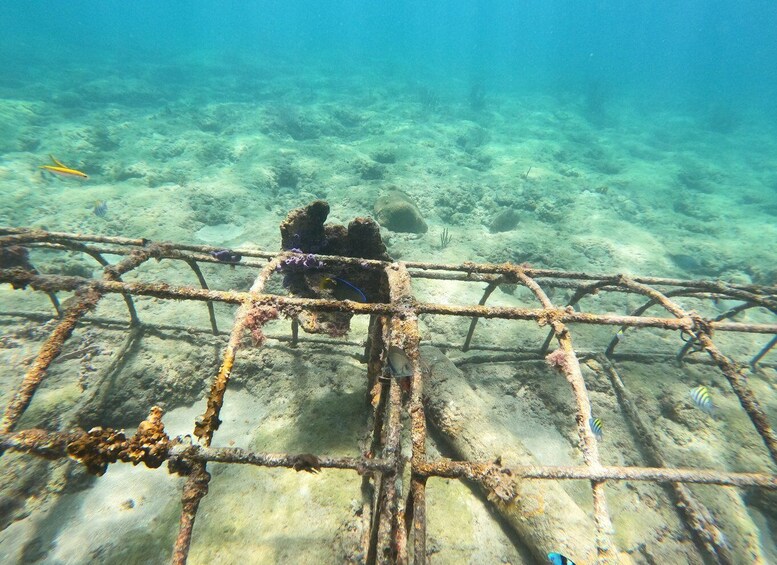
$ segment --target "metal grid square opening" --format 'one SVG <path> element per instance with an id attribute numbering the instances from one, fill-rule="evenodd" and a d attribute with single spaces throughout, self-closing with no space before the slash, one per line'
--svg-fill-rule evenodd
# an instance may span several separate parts
<path id="1" fill-rule="evenodd" d="M 688 535 L 690 559 L 730 563 L 744 550 L 755 550 L 751 537 L 728 538 L 724 532 L 744 503 L 724 485 L 756 489 L 768 500 L 776 488 L 777 437 L 759 400 L 770 385 L 759 370 L 774 372 L 771 351 L 777 340 L 777 289 L 720 282 L 566 272 L 509 264 L 460 264 L 364 261 L 345 257 L 318 257 L 330 268 L 353 263 L 385 273 L 390 302 L 372 303 L 301 298 L 266 292 L 276 267 L 290 254 L 243 251 L 240 265 L 225 265 L 209 254 L 216 248 L 115 237 L 89 236 L 9 228 L 1 230 L 0 244 L 88 254 L 103 267 L 103 278 L 39 274 L 31 264 L 3 264 L 0 281 L 46 293 L 59 318 L 42 329 L 42 347 L 9 401 L 0 424 L 1 449 L 78 460 L 99 475 L 116 461 L 163 465 L 184 478 L 179 526 L 172 554 L 174 563 L 185 563 L 191 547 L 197 548 L 195 520 L 203 497 L 223 483 L 208 471 L 224 466 L 224 476 L 245 465 L 306 471 L 313 475 L 340 468 L 359 489 L 361 522 L 357 562 L 424 563 L 438 550 L 427 538 L 426 486 L 440 480 L 464 479 L 482 493 L 503 521 L 536 559 L 556 550 L 573 556 L 577 563 L 631 562 L 648 548 L 623 553 L 618 528 L 640 514 L 620 503 L 631 490 L 656 505 L 673 504 Z M 62 355 L 75 327 L 113 323 L 88 314 L 109 294 L 122 297 L 130 322 L 123 328 L 128 340 L 165 329 L 204 337 L 203 328 L 147 323 L 134 304 L 137 297 L 204 303 L 218 360 L 203 413 L 195 419 L 193 436 L 168 436 L 160 409 L 154 406 L 133 436 L 111 428 L 24 429 L 23 418 L 56 358 Z M 278 452 L 220 444 L 218 430 L 228 413 L 230 379 L 239 376 L 248 343 L 261 347 L 267 339 L 267 324 L 284 316 L 292 320 L 290 335 L 272 334 L 284 347 L 335 346 L 343 340 L 300 337 L 298 315 L 302 313 L 343 312 L 369 316 L 364 343 L 350 341 L 346 346 L 362 351 L 366 415 L 365 446 L 353 455 L 327 452 Z M 722 408 L 750 421 L 752 434 L 730 440 L 756 446 L 757 455 L 727 469 L 672 453 L 650 424 L 651 410 L 670 411 L 672 403 L 657 397 L 655 410 L 647 404 L 639 368 L 648 363 L 674 368 L 665 385 L 708 383 L 721 393 Z M 568 421 L 555 429 L 579 447 L 567 465 L 536 462 L 521 455 L 520 439 L 489 446 L 468 423 L 468 409 L 486 401 L 476 391 L 485 367 L 498 365 L 514 368 L 485 375 L 510 391 L 510 380 L 531 379 L 544 372 L 553 383 L 536 391 L 543 403 L 553 399 L 550 391 L 567 387 L 557 402 L 567 403 Z M 616 404 L 612 427 L 630 430 L 642 453 L 640 461 L 620 461 L 612 452 L 602 453 L 590 421 L 604 398 Z M 410 282 L 425 279 L 460 282 L 486 288 L 480 299 L 458 304 L 417 299 Z M 532 330 L 516 345 L 494 342 L 478 345 L 479 319 L 535 323 L 546 337 L 530 348 Z M 460 344 L 425 344 L 418 320 L 451 316 L 469 320 Z M 201 263 L 220 269 L 259 269 L 250 290 L 210 290 Z M 149 272 L 161 273 L 171 260 L 187 266 L 200 285 L 182 285 L 179 271 L 165 281 L 122 278 L 152 259 L 162 261 Z M 489 297 L 501 286 L 518 295 L 515 305 L 488 306 Z M 227 337 L 214 307 L 220 303 L 238 307 Z M 392 376 L 388 367 L 392 353 L 407 363 L 407 372 Z M 728 512 L 707 509 L 714 496 L 729 496 Z M 613 311 L 612 294 L 626 295 L 629 311 Z M 430 448 L 429 432 L 439 435 L 442 452 Z M 688 309 L 697 302 L 714 304 L 708 308 Z M 490 438 L 512 438 L 509 429 Z M 61 305 L 62 292 L 76 293 Z M 104 256 L 123 257 L 111 265 Z"/>

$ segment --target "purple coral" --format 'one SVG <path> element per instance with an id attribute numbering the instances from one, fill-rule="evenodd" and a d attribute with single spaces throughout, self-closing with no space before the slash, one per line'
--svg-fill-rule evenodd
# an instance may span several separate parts
<path id="1" fill-rule="evenodd" d="M 310 269 L 321 268 L 324 266 L 323 262 L 319 260 L 312 254 L 304 254 L 299 248 L 294 248 L 289 251 L 297 254 L 283 259 L 276 269 L 278 271 L 282 271 L 288 269 Z"/>

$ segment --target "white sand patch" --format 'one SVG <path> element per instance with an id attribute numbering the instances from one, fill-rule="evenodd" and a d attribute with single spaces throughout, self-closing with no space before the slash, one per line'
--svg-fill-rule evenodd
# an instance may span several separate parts
<path id="1" fill-rule="evenodd" d="M 110 466 L 106 474 L 95 481 L 89 489 L 79 493 L 64 495 L 65 503 L 60 506 L 71 510 L 62 517 L 63 525 L 54 541 L 54 548 L 48 557 L 54 562 L 80 563 L 87 562 L 87 556 L 94 555 L 107 540 L 115 539 L 117 533 L 135 530 L 151 529 L 153 522 L 161 517 L 168 505 L 176 502 L 180 496 L 183 478 L 168 473 L 166 465 L 153 471 L 142 465 L 137 467 L 119 463 Z M 164 415 L 165 431 L 172 436 L 189 433 L 193 428 L 194 419 L 202 410 L 202 406 L 193 406 L 176 409 Z"/>
<path id="2" fill-rule="evenodd" d="M 198 239 L 212 245 L 226 245 L 242 235 L 244 232 L 244 228 L 240 226 L 230 223 L 225 224 L 219 224 L 212 226 L 206 226 L 197 231 L 195 234 Z"/>

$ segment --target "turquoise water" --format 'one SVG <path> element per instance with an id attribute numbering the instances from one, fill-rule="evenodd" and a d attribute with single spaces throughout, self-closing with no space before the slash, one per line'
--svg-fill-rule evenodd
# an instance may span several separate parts
<path id="1" fill-rule="evenodd" d="M 404 233 L 384 224 L 381 232 L 394 259 L 525 263 L 568 270 L 730 280 L 740 284 L 777 285 L 777 4 L 765 1 L 549 2 L 492 1 L 473 2 L 70 2 L 0 3 L 0 225 L 271 250 L 280 249 L 279 224 L 290 210 L 324 198 L 331 204 L 331 221 L 345 224 L 355 216 L 378 216 L 380 197 L 399 190 L 415 205 L 427 229 Z M 82 562 L 166 562 L 177 522 L 180 483 L 119 466 L 88 489 L 88 505 L 73 495 L 44 510 L 8 503 L 0 506 L 0 556 L 9 562 Z M 329 550 L 335 532 L 349 513 L 354 484 L 326 472 L 316 478 L 274 473 L 275 484 L 229 469 L 204 503 L 208 513 L 235 517 L 229 533 L 203 518 L 191 562 L 213 562 L 224 544 L 224 562 L 252 559 L 264 562 L 342 562 L 346 549 Z M 624 370 L 674 463 L 741 471 L 774 472 L 763 447 L 723 379 L 711 368 L 635 367 Z M 271 422 L 258 432 L 235 414 L 221 441 L 258 449 L 316 451 L 320 443 L 354 456 L 363 425 L 363 366 L 320 350 L 304 367 L 324 381 L 298 397 L 292 377 L 259 384 L 237 374 L 236 409 Z M 173 433 L 188 433 L 218 361 L 186 342 L 174 353 L 156 336 L 137 351 L 116 386 L 123 400 L 99 413 L 106 425 L 133 428 L 154 402 L 166 402 Z M 469 380 L 485 378 L 481 401 L 517 435 L 543 464 L 572 464 L 575 440 L 570 399 L 547 386 L 539 368 L 522 373 L 496 363 L 462 373 Z M 490 520 L 487 504 L 471 503 L 472 493 L 460 483 L 430 482 L 430 529 L 437 562 L 532 562 L 531 552 Z M 672 500 L 658 487 L 616 487 L 612 496 L 618 544 L 636 562 L 706 562 L 672 511 Z M 737 563 L 774 561 L 774 510 L 750 492 L 726 491 L 731 500 L 705 499 L 752 553 L 737 555 Z M 645 464 L 610 391 L 586 372 L 604 421 L 604 464 Z M 328 390 L 345 408 L 348 440 L 306 443 L 287 430 Z M 3 404 L 38 345 L 35 331 L 11 314 L 2 317 L 9 337 L 0 350 Z M 30 424 L 58 427 L 50 415 L 72 400 L 76 370 L 59 369 Z M 207 327 L 200 310 L 139 300 L 140 317 L 165 323 Z M 481 320 L 480 339 L 496 346 L 535 342 L 531 332 Z M 428 300 L 476 303 L 482 290 L 421 283 L 415 289 Z M 468 323 L 423 319 L 424 342 L 460 342 Z M 692 409 L 687 391 L 700 384 L 709 386 L 724 415 L 710 422 Z M 773 368 L 748 374 L 771 421 L 777 421 Z M 1 288 L 1 311 L 51 312 L 46 300 L 17 302 L 20 293 Z M 90 276 L 95 266 L 88 259 L 71 257 L 48 264 L 43 271 Z M 252 481 L 271 507 L 275 522 L 256 528 L 264 517 L 241 485 Z M 248 288 L 251 277 L 232 270 L 220 280 L 215 270 L 206 272 L 214 287 Z M 272 350 L 279 375 L 304 373 L 293 351 Z M 118 528 L 132 529 L 130 548 L 87 544 Z M 50 156 L 90 177 L 85 181 L 52 175 L 39 167 L 53 164 Z M 726 344 L 744 362 L 764 343 L 764 337 Z M 190 271 L 163 271 L 164 262 L 144 274 L 191 285 Z M 765 309 L 742 314 L 737 321 L 774 323 Z M 586 484 L 569 494 L 585 510 L 591 504 Z M 516 306 L 520 297 L 497 292 L 489 303 Z M 623 314 L 638 304 L 612 302 L 603 309 Z M 144 532 L 149 520 L 166 525 L 158 538 Z M 217 309 L 220 327 L 228 328 L 234 310 Z M 300 534 L 294 528 L 318 521 L 322 527 Z M 145 392 L 141 402 L 128 401 L 133 386 Z M 120 350 L 121 338 L 113 336 L 103 351 Z M 123 316 L 118 302 L 99 314 Z M 288 508 L 275 497 L 273 487 L 294 503 Z M 87 332 L 74 338 L 91 345 L 96 337 Z M 138 547 L 158 547 L 147 561 Z M 95 519 L 90 503 L 112 518 Z M 337 416 L 323 410 L 331 427 L 338 428 Z M 354 542 L 343 533 L 336 543 Z"/>
<path id="2" fill-rule="evenodd" d="M 341 213 L 370 214 L 377 195 L 390 184 L 410 194 L 425 211 L 433 239 L 447 223 L 459 243 L 491 226 L 501 211 L 513 209 L 522 228 L 494 236 L 487 248 L 465 250 L 471 259 L 494 260 L 506 250 L 509 259 L 572 268 L 628 269 L 637 272 L 746 276 L 758 283 L 775 282 L 771 251 L 777 210 L 775 156 L 777 9 L 768 2 L 671 4 L 498 2 L 365 5 L 358 3 L 313 4 L 156 4 L 97 3 L 2 5 L 0 51 L 6 64 L 0 80 L 2 111 L 0 146 L 3 224 L 134 234 L 188 241 L 203 227 L 232 223 L 276 241 L 263 227 L 312 197 L 326 197 Z M 40 176 L 49 154 L 91 176 L 85 185 Z M 579 248 L 569 252 L 529 241 L 550 230 Z M 430 251 L 421 240 L 401 253 L 419 258 Z M 110 213 L 99 219 L 89 214 L 97 201 L 106 201 Z M 635 264 L 623 247 L 631 243 L 640 248 Z M 171 202 L 181 204 L 173 213 L 154 205 Z M 374 161 L 384 151 L 391 163 Z"/>

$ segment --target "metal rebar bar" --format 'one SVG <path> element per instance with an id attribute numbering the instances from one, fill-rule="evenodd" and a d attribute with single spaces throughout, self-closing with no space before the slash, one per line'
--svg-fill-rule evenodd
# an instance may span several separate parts
<path id="1" fill-rule="evenodd" d="M 552 328 L 559 344 L 559 357 L 557 367 L 564 375 L 572 388 L 577 406 L 577 427 L 580 446 L 584 461 L 588 467 L 595 470 L 601 467 L 599 459 L 597 443 L 588 423 L 592 416 L 590 401 L 568 329 L 560 320 L 549 317 L 546 321 Z M 591 484 L 593 497 L 594 519 L 596 526 L 596 545 L 599 563 L 618 563 L 617 551 L 612 538 L 614 531 L 607 507 L 604 481 L 592 480 Z M 550 312 L 554 311 L 553 304 L 538 284 L 521 269 L 517 269 L 515 273 L 518 279 L 529 288 L 546 311 Z"/>
<path id="2" fill-rule="evenodd" d="M 20 387 L 16 390 L 5 410 L 0 425 L 0 433 L 7 433 L 13 430 L 31 401 L 33 396 L 54 359 L 60 354 L 65 341 L 72 333 L 81 316 L 94 307 L 99 299 L 99 295 L 93 292 L 84 292 L 76 302 L 66 310 L 62 318 L 43 344 L 34 362 L 25 375 Z"/>
<path id="3" fill-rule="evenodd" d="M 777 474 L 734 472 L 710 469 L 669 468 L 665 467 L 603 466 L 597 469 L 581 466 L 520 465 L 505 467 L 492 462 L 470 461 L 459 461 L 438 458 L 425 460 L 417 465 L 417 475 L 426 478 L 464 478 L 480 482 L 484 477 L 494 474 L 529 480 L 587 480 L 701 484 L 744 488 L 749 487 L 777 490 Z M 206 463 L 213 462 L 293 469 L 300 456 L 295 454 L 255 452 L 235 447 L 206 447 L 188 442 L 186 437 L 171 438 L 164 460 L 180 463 Z M 75 429 L 60 433 L 39 429 L 29 429 L 0 435 L 0 448 L 52 459 L 69 457 L 69 446 L 89 435 L 87 431 Z M 376 457 L 331 457 L 315 455 L 322 469 L 340 469 L 369 474 L 395 470 L 397 461 Z M 94 451 L 111 447 L 103 435 L 95 439 Z"/>
<path id="4" fill-rule="evenodd" d="M 86 235 L 0 227 L 0 246 L 13 244 L 56 251 L 70 250 L 87 253 L 104 266 L 102 279 L 39 274 L 18 268 L 0 270 L 0 281 L 44 292 L 55 299 L 57 291 L 75 291 L 79 297 L 53 329 L 0 421 L 0 450 L 13 449 L 52 458 L 72 455 L 98 473 L 117 459 L 84 457 L 91 450 L 123 450 L 118 460 L 158 465 L 167 460 L 171 468 L 188 476 L 182 495 L 182 513 L 172 561 L 176 564 L 186 563 L 199 502 L 209 489 L 208 461 L 307 470 L 301 462 L 314 460 L 318 468 L 345 469 L 362 474 L 363 520 L 366 525 L 362 540 L 369 563 L 405 563 L 408 559 L 408 541 L 412 533 L 414 563 L 426 564 L 426 483 L 429 477 L 467 478 L 487 485 L 505 473 L 514 478 L 545 480 L 582 479 L 591 482 L 599 563 L 615 562 L 616 554 L 604 490 L 605 481 L 638 480 L 670 484 L 692 530 L 710 555 L 727 564 L 726 546 L 708 511 L 693 498 L 685 483 L 777 489 L 777 475 L 706 470 L 602 466 L 588 421 L 592 410 L 578 361 L 581 355 L 594 358 L 609 372 L 616 392 L 619 378 L 611 361 L 594 352 L 575 352 L 568 324 L 582 324 L 682 331 L 710 355 L 705 362 L 717 365 L 728 380 L 776 463 L 777 439 L 738 365 L 721 353 L 711 338 L 714 331 L 777 335 L 777 324 L 734 323 L 726 313 L 710 321 L 680 307 L 671 296 L 690 296 L 701 299 L 736 299 L 745 302 L 730 313 L 759 305 L 777 316 L 777 287 L 650 277 L 632 277 L 561 271 L 504 264 L 395 263 L 338 256 L 315 256 L 326 265 L 347 265 L 386 270 L 390 297 L 389 303 L 359 303 L 264 294 L 264 286 L 277 265 L 290 254 L 252 250 L 234 250 L 245 257 L 238 266 L 263 269 L 248 292 L 210 290 L 197 263 L 225 264 L 210 254 L 219 247 L 157 243 L 142 239 Z M 206 413 L 197 420 L 195 431 L 202 445 L 192 445 L 183 438 L 163 438 L 151 457 L 118 432 L 96 428 L 99 432 L 48 433 L 37 429 L 11 433 L 48 368 L 79 321 L 103 294 L 120 293 L 127 303 L 132 327 L 139 324 L 132 296 L 150 296 L 164 299 L 205 301 L 208 305 L 212 333 L 217 334 L 214 302 L 239 305 L 222 363 L 209 391 Z M 478 317 L 530 321 L 553 328 L 540 352 L 510 360 L 537 362 L 555 337 L 559 344 L 558 363 L 575 396 L 577 431 L 585 465 L 569 467 L 521 466 L 506 468 L 488 462 L 427 460 L 423 372 L 419 351 L 418 314 L 429 314 L 472 317 L 464 348 L 469 349 Z M 292 317 L 292 336 L 276 336 L 295 347 L 300 340 L 296 315 L 300 310 L 370 314 L 370 330 L 364 357 L 368 365 L 368 399 L 374 408 L 371 444 L 359 458 L 257 453 L 237 448 L 210 447 L 242 336 L 248 328 L 263 341 L 262 324 L 282 312 Z M 478 305 L 449 305 L 415 302 L 410 286 L 413 277 L 489 284 Z M 150 258 L 185 261 L 196 274 L 202 289 L 161 283 L 123 282 L 120 277 Z M 629 316 L 574 311 L 574 306 L 585 296 L 599 291 L 641 294 L 650 301 Z M 542 307 L 486 307 L 489 296 L 500 283 L 526 285 Z M 412 376 L 406 380 L 389 377 L 383 365 L 391 347 L 401 347 L 412 364 Z M 409 490 L 403 497 L 402 419 L 403 399 L 408 399 L 411 450 Z M 574 293 L 566 309 L 555 307 L 541 286 L 572 289 Z M 654 304 L 660 305 L 671 317 L 642 316 Z M 750 363 L 755 366 L 777 342 L 775 336 Z M 121 262 L 110 266 L 103 256 L 106 252 L 124 256 Z M 614 359 L 614 341 L 608 351 Z M 465 359 L 475 363 L 477 355 Z"/>
<path id="5" fill-rule="evenodd" d="M 349 301 L 303 298 L 248 292 L 207 290 L 161 283 L 130 283 L 107 280 L 96 280 L 67 276 L 45 276 L 35 275 L 19 269 L 0 269 L 0 283 L 11 283 L 32 287 L 38 290 L 75 290 L 90 283 L 100 293 L 123 293 L 175 300 L 215 301 L 233 304 L 241 304 L 252 300 L 258 303 L 272 304 L 282 307 L 310 309 L 328 312 L 348 312 L 356 314 L 391 314 L 399 310 L 395 305 L 379 303 L 358 303 Z M 562 309 L 471 306 L 454 306 L 431 303 L 415 303 L 414 308 L 418 314 L 431 314 L 533 321 L 543 323 L 550 317 L 566 323 L 656 328 L 689 331 L 695 323 L 690 316 L 678 318 L 646 317 L 588 313 Z M 749 324 L 723 321 L 709 323 L 714 331 L 773 334 L 777 332 L 777 324 Z"/>
<path id="6" fill-rule="evenodd" d="M 119 246 L 142 247 L 151 244 L 150 240 L 115 236 L 86 235 L 60 232 L 48 232 L 36 229 L 1 227 L 0 234 L 0 245 L 53 242 L 68 245 L 78 242 L 85 243 L 101 243 Z M 630 279 L 636 282 L 653 286 L 681 286 L 714 292 L 740 290 L 752 293 L 752 297 L 759 299 L 773 300 L 777 293 L 777 286 L 725 283 L 721 281 L 687 280 L 662 277 L 634 276 Z M 405 262 L 406 267 L 410 270 L 413 277 L 424 277 L 423 272 L 432 271 L 449 271 L 453 273 L 496 275 L 511 274 L 516 265 L 465 262 L 460 264 L 455 264 L 424 262 Z M 563 271 L 550 269 L 542 269 L 524 266 L 523 271 L 532 278 L 551 278 L 581 281 L 611 279 L 621 276 L 611 274 Z M 316 259 L 338 261 L 344 264 L 367 265 L 376 268 L 384 268 L 391 263 L 384 261 L 321 255 L 316 255 Z M 221 248 L 204 245 L 179 244 L 168 244 L 169 253 L 192 251 L 206 255 Z M 236 248 L 235 252 L 245 256 L 270 259 L 278 253 Z M 163 251 L 161 257 L 166 257 Z"/>
<path id="7" fill-rule="evenodd" d="M 391 320 L 391 345 L 402 350 L 412 364 L 412 375 L 410 379 L 410 401 L 409 410 L 411 422 L 411 463 L 410 496 L 405 515 L 408 521 L 406 531 L 410 529 L 410 521 L 412 521 L 414 562 L 418 565 L 426 564 L 426 515 L 425 478 L 416 474 L 414 468 L 425 460 L 427 435 L 423 401 L 423 373 L 419 347 L 420 343 L 420 335 L 417 316 L 413 309 L 413 295 L 411 287 L 411 278 L 404 264 L 400 263 L 386 271 L 389 284 L 391 303 L 403 305 L 403 314 L 393 316 Z"/>
<path id="8" fill-rule="evenodd" d="M 202 289 L 208 290 L 209 288 L 203 274 L 196 261 L 192 259 L 188 259 L 184 261 L 188 264 L 195 274 L 199 282 Z M 206 301 L 213 335 L 219 335 L 214 308 L 213 301 Z"/>
<path id="9" fill-rule="evenodd" d="M 478 304 L 480 306 L 484 306 L 490 296 L 498 287 L 500 283 L 501 277 L 500 278 L 489 282 Z M 464 353 L 469 350 L 471 341 L 479 319 L 478 317 L 473 317 L 471 321 L 470 326 L 463 345 L 461 349 Z"/>
<path id="10" fill-rule="evenodd" d="M 84 278 L 85 286 L 79 287 L 81 291 L 73 305 L 67 309 L 62 318 L 43 344 L 32 366 L 26 373 L 21 385 L 15 392 L 4 412 L 0 425 L 0 433 L 7 433 L 13 430 L 32 399 L 53 360 L 59 355 L 66 340 L 72 333 L 81 317 L 96 306 L 103 294 L 94 285 L 100 281 L 91 282 Z M 149 259 L 151 250 L 146 249 L 137 251 L 105 272 L 106 279 L 119 277 L 123 274 L 130 271 Z"/>
<path id="11" fill-rule="evenodd" d="M 711 338 L 714 327 L 714 322 L 705 320 L 697 314 L 685 312 L 681 307 L 657 290 L 624 277 L 620 283 L 639 293 L 650 297 L 678 318 L 691 318 L 695 324 L 690 332 L 698 341 L 700 345 L 710 356 L 726 378 L 762 439 L 773 461 L 777 464 L 777 437 L 764 411 L 756 399 L 754 394 L 747 385 L 745 377 L 737 366 L 717 348 Z"/>
<path id="12" fill-rule="evenodd" d="M 208 395 L 206 411 L 195 422 L 194 433 L 205 447 L 209 447 L 214 434 L 221 422 L 219 417 L 229 379 L 242 336 L 249 322 L 253 304 L 248 301 L 241 305 L 236 314 L 229 340 L 224 353 L 222 363 Z M 200 500 L 207 492 L 210 476 L 205 469 L 205 464 L 198 464 L 193 466 L 182 495 L 182 511 L 179 527 L 179 532 L 175 542 L 173 553 L 173 561 L 176 565 L 185 563 L 188 556 L 193 526 Z M 266 265 L 258 275 L 251 288 L 249 294 L 260 293 L 280 262 L 280 256 Z M 271 317 L 261 320 L 253 320 L 257 331 L 261 332 L 261 325 Z"/>
<path id="13" fill-rule="evenodd" d="M 492 462 L 454 461 L 447 459 L 438 459 L 425 461 L 417 470 L 420 475 L 430 478 L 464 478 L 479 482 L 495 473 L 520 479 L 535 480 L 578 480 L 601 481 L 640 481 L 660 483 L 683 483 L 741 487 L 756 487 L 777 491 L 777 476 L 760 473 L 746 473 L 701 469 L 686 469 L 655 467 L 626 467 L 604 466 L 594 469 L 587 466 L 517 466 L 503 467 Z"/>
<path id="14" fill-rule="evenodd" d="M 777 345 L 777 335 L 775 335 L 750 361 L 750 365 L 754 370 L 757 364 L 760 364 L 761 361 L 766 355 L 770 351 Z"/>
<path id="15" fill-rule="evenodd" d="M 685 519 L 686 526 L 693 532 L 695 538 L 706 551 L 709 557 L 717 562 L 727 564 L 733 562 L 727 544 L 722 543 L 723 537 L 720 530 L 712 519 L 711 515 L 701 502 L 697 500 L 687 488 L 678 482 L 672 482 L 670 486 L 678 509 Z M 638 444 L 646 451 L 651 462 L 665 468 L 667 463 L 660 446 L 660 442 L 655 436 L 648 425 L 644 423 L 627 389 L 615 367 L 605 355 L 598 355 L 596 360 L 601 370 L 605 372 L 611 383 L 621 406 L 628 417 L 629 422 L 640 438 Z M 699 476 L 698 472 L 693 476 Z"/>

